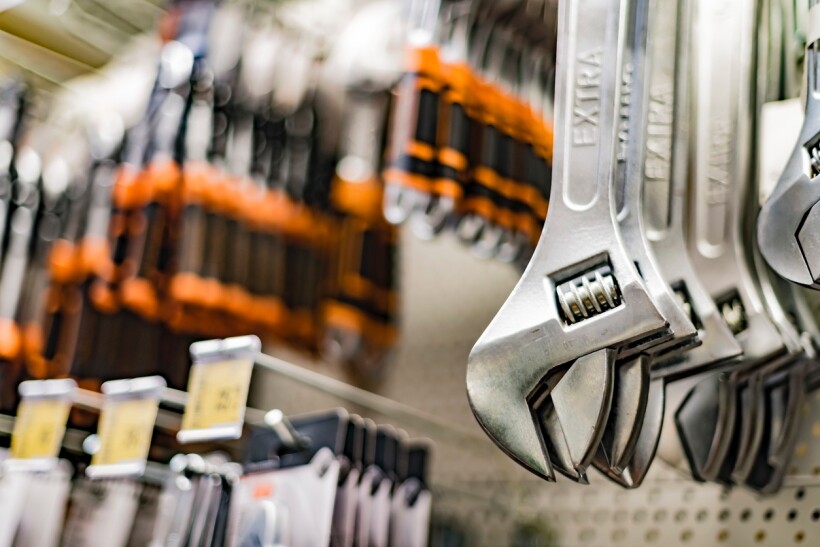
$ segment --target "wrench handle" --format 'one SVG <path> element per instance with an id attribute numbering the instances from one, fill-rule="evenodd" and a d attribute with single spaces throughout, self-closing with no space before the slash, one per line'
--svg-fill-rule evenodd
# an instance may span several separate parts
<path id="1" fill-rule="evenodd" d="M 626 21 L 626 2 L 599 0 L 582 2 L 578 0 L 572 0 L 559 4 L 560 29 L 557 54 L 558 62 L 556 89 L 555 157 L 553 166 L 552 199 L 562 199 L 568 211 L 583 212 L 585 222 L 594 215 L 611 215 L 609 195 L 612 189 L 615 148 L 615 128 L 617 123 Z"/>

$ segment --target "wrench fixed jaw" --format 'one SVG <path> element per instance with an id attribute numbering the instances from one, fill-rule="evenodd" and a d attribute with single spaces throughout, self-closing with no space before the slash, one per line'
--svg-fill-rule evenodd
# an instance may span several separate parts
<path id="1" fill-rule="evenodd" d="M 746 415 L 741 416 L 737 411 L 740 405 L 737 399 L 737 389 L 747 376 L 760 367 L 772 366 L 794 357 L 784 354 L 781 347 L 781 351 L 755 359 L 746 359 L 730 372 L 716 373 L 705 378 L 692 388 L 676 410 L 675 423 L 693 475 L 698 480 L 718 481 L 722 475 L 727 479 L 736 463 L 731 461 L 731 469 L 727 469 L 727 456 L 734 440 L 739 444 L 742 431 L 736 428 L 754 425 Z M 751 442 L 751 429 L 745 433 L 747 443 Z"/>
<path id="2" fill-rule="evenodd" d="M 760 251 L 766 261 L 778 275 L 795 283 L 820 290 L 820 180 L 810 178 L 804 173 L 795 174 L 792 166 L 798 161 L 801 165 L 797 168 L 802 171 L 803 151 L 801 146 L 796 157 L 790 161 L 781 179 L 791 178 L 788 188 L 771 196 L 760 210 L 757 222 L 757 237 Z"/>
<path id="3" fill-rule="evenodd" d="M 607 445 L 607 452 L 610 456 L 610 469 L 617 474 L 622 473 L 627 467 L 633 455 L 640 437 L 646 415 L 650 385 L 648 357 L 642 357 L 618 366 L 615 389 L 617 406 L 611 412 L 604 438 Z"/>
<path id="4" fill-rule="evenodd" d="M 820 82 L 818 76 L 820 57 L 815 44 L 810 44 L 806 50 L 806 102 L 805 117 L 798 141 L 775 188 L 761 209 L 757 221 L 757 234 L 760 250 L 768 264 L 782 277 L 796 283 L 820 290 L 820 96 Z M 815 5 L 812 10 L 820 9 Z"/>
<path id="5" fill-rule="evenodd" d="M 597 449 L 609 411 L 614 378 L 614 366 L 618 347 L 666 330 L 667 324 L 659 314 L 636 276 L 630 277 L 618 259 L 611 260 L 613 274 L 619 281 L 618 286 L 622 297 L 618 306 L 573 324 L 567 324 L 558 309 L 555 280 L 532 267 L 540 262 L 536 257 L 509 298 L 474 347 L 469 357 L 467 371 L 467 391 L 472 410 L 481 426 L 499 447 L 528 470 L 544 478 L 552 479 L 554 475 L 545 446 L 566 444 L 572 459 L 572 468 L 580 474 L 589 464 Z M 550 438 L 548 443 L 535 415 L 545 397 L 549 397 L 563 433 L 562 438 Z M 569 369 L 552 389 L 543 389 L 561 367 Z"/>

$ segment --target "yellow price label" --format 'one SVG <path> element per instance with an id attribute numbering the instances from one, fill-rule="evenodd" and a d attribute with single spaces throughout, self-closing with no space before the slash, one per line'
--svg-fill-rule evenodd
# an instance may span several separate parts
<path id="1" fill-rule="evenodd" d="M 23 399 L 19 404 L 11 441 L 11 458 L 18 459 L 44 459 L 57 457 L 65 433 L 66 425 L 72 402 L 64 399 L 44 398 L 42 399 Z"/>
<path id="2" fill-rule="evenodd" d="M 243 422 L 253 364 L 251 359 L 237 359 L 213 363 L 200 363 L 192 365 L 188 387 L 188 398 L 182 422 L 182 430 L 205 430 L 222 427 L 239 425 Z"/>
<path id="3" fill-rule="evenodd" d="M 105 466 L 143 462 L 147 459 L 158 410 L 158 401 L 154 398 L 141 398 L 107 402 L 101 413 L 98 435 L 100 443 L 99 449 L 93 454 L 91 466 Z"/>

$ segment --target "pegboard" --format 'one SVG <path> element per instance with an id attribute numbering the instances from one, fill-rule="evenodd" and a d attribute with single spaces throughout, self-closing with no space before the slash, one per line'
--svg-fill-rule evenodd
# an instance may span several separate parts
<path id="1" fill-rule="evenodd" d="M 804 411 L 806 415 L 784 489 L 776 496 L 761 499 L 742 489 L 725 490 L 714 484 L 698 484 L 657 460 L 641 488 L 627 492 L 594 472 L 587 487 L 560 478 L 558 483 L 546 483 L 524 471 L 492 444 L 476 423 L 467 403 L 465 384 L 466 361 L 470 349 L 517 282 L 519 273 L 514 266 L 475 258 L 451 235 L 445 234 L 432 241 L 420 241 L 405 227 L 401 235 L 402 342 L 384 381 L 373 391 L 449 423 L 458 435 L 423 427 L 423 423 L 402 423 L 366 408 L 361 408 L 273 373 L 259 372 L 253 382 L 252 405 L 261 408 L 277 407 L 292 414 L 340 405 L 377 421 L 405 428 L 410 436 L 426 436 L 436 442 L 431 481 L 434 492 L 434 539 L 454 545 L 627 545 L 728 545 L 820 545 L 820 393 L 811 395 Z M 350 380 L 344 370 L 276 347 L 268 349 L 272 354 L 342 380 Z"/>

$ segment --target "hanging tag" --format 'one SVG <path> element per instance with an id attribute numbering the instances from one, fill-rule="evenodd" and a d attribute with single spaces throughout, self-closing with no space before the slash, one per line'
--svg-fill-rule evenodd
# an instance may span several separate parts
<path id="1" fill-rule="evenodd" d="M 58 456 L 74 394 L 77 388 L 76 381 L 69 379 L 39 380 L 22 382 L 18 389 L 21 399 L 15 420 L 12 438 L 10 456 L 4 463 L 8 467 L 45 471 L 52 469 L 58 463 Z"/>
<path id="2" fill-rule="evenodd" d="M 186 443 L 241 438 L 246 404 L 255 356 L 261 349 L 261 342 L 255 335 L 218 340 L 203 341 L 192 344 L 190 351 L 193 361 L 188 384 L 188 399 L 183 417 L 181 430 L 176 434 L 179 443 Z"/>
<path id="3" fill-rule="evenodd" d="M 160 375 L 133 379 L 104 382 L 101 387 L 105 397 L 98 428 L 99 448 L 93 453 L 91 464 L 85 471 L 90 478 L 129 476 L 139 476 L 144 473 L 160 399 L 166 386 L 165 380 Z"/>

